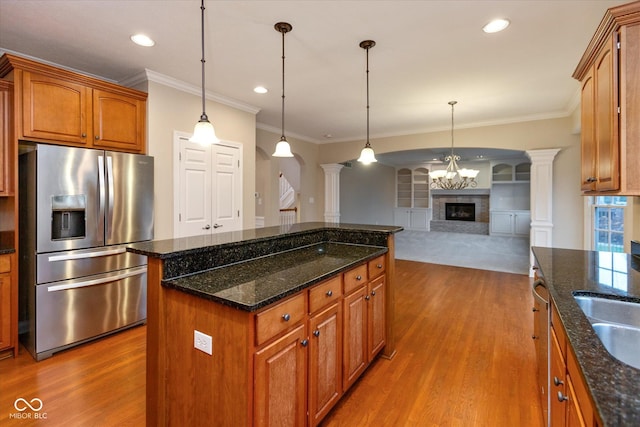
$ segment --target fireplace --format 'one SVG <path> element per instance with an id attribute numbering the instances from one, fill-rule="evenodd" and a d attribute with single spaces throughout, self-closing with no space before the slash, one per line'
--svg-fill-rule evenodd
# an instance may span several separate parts
<path id="1" fill-rule="evenodd" d="M 445 203 L 445 220 L 462 221 L 475 221 L 475 203 Z"/>

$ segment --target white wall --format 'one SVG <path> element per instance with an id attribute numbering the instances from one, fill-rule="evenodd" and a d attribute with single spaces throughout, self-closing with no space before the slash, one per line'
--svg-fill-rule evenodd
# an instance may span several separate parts
<path id="1" fill-rule="evenodd" d="M 354 160 L 349 167 L 344 167 L 340 173 L 340 223 L 372 224 L 377 225 L 394 225 L 393 210 L 395 203 L 395 168 L 376 163 L 364 165 Z"/>
<path id="2" fill-rule="evenodd" d="M 148 154 L 155 158 L 155 239 L 173 238 L 173 194 L 174 190 L 173 163 L 173 130 L 191 133 L 202 112 L 201 98 L 196 96 L 150 80 L 147 84 L 148 98 L 147 104 L 148 144 Z M 220 139 L 243 143 L 243 193 L 242 197 L 243 209 L 243 228 L 253 228 L 255 224 L 255 200 L 254 196 L 255 184 L 255 114 L 246 112 L 207 100 L 206 108 L 209 118 L 215 127 L 217 135 Z"/>

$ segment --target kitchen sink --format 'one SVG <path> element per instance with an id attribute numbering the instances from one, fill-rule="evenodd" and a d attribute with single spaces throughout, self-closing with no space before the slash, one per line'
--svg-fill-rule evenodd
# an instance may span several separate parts
<path id="1" fill-rule="evenodd" d="M 595 323 L 591 325 L 609 353 L 619 360 L 635 368 L 640 369 L 640 328 L 631 327 L 609 323 Z"/>
<path id="2" fill-rule="evenodd" d="M 594 330 L 608 352 L 617 359 L 635 368 L 640 369 L 640 303 L 631 302 L 584 295 L 575 295 L 574 298 L 589 320 Z"/>
<path id="3" fill-rule="evenodd" d="M 631 302 L 584 295 L 576 295 L 574 298 L 584 313 L 592 322 L 597 321 L 620 324 L 638 328 L 640 328 L 640 303 Z"/>

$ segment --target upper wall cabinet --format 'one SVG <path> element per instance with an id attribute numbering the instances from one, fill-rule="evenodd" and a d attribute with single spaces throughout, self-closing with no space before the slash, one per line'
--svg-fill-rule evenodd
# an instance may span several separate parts
<path id="1" fill-rule="evenodd" d="M 429 208 L 429 172 L 427 168 L 419 167 L 414 169 L 402 168 L 397 170 L 397 207 L 416 208 Z"/>
<path id="2" fill-rule="evenodd" d="M 640 143 L 640 101 L 640 9 L 640 1 L 608 9 L 575 71 L 573 77 L 581 82 L 581 137 L 582 141 L 581 188 L 585 193 L 592 194 L 600 193 L 609 194 L 640 195 L 640 170 L 637 166 Z"/>
<path id="3" fill-rule="evenodd" d="M 0 60 L 0 76 L 13 81 L 15 85 L 16 138 L 26 140 L 139 153 L 145 153 L 146 103 L 146 94 L 142 92 L 11 55 L 5 54 Z"/>
<path id="4" fill-rule="evenodd" d="M 492 163 L 492 184 L 508 183 L 512 183 L 516 182 L 521 183 L 525 183 L 530 181 L 530 170 L 531 164 L 527 161 L 505 161 L 497 163 Z"/>
<path id="5" fill-rule="evenodd" d="M 9 196 L 13 195 L 13 182 L 12 178 L 13 164 L 13 148 L 10 142 L 10 135 L 12 88 L 12 83 L 6 81 L 0 80 L 0 196 Z"/>

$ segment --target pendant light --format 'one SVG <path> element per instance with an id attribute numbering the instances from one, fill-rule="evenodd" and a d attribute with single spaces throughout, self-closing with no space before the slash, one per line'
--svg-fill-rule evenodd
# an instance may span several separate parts
<path id="1" fill-rule="evenodd" d="M 215 133 L 214 127 L 209 120 L 205 110 L 205 51 L 204 42 L 205 38 L 204 33 L 204 13 L 205 9 L 204 4 L 204 0 L 201 1 L 201 36 L 202 56 L 201 60 L 202 96 L 202 114 L 199 120 L 195 125 L 193 134 L 189 141 L 204 144 L 215 144 L 220 142 Z"/>
<path id="2" fill-rule="evenodd" d="M 286 139 L 284 132 L 285 124 L 284 126 L 285 113 L 284 109 L 285 105 L 285 33 L 292 31 L 292 27 L 289 23 L 283 22 L 279 22 L 274 25 L 275 30 L 282 34 L 282 117 L 282 132 L 280 141 L 277 143 L 273 157 L 293 157 L 288 141 Z"/>
<path id="3" fill-rule="evenodd" d="M 367 135 L 366 133 L 366 142 L 365 146 L 362 150 L 360 156 L 357 161 L 365 164 L 369 164 L 377 161 L 373 150 L 371 147 L 369 139 L 369 49 L 375 46 L 375 41 L 371 40 L 365 40 L 360 43 L 359 46 L 366 50 L 366 95 L 367 99 L 366 112 L 367 121 L 366 126 Z"/>

